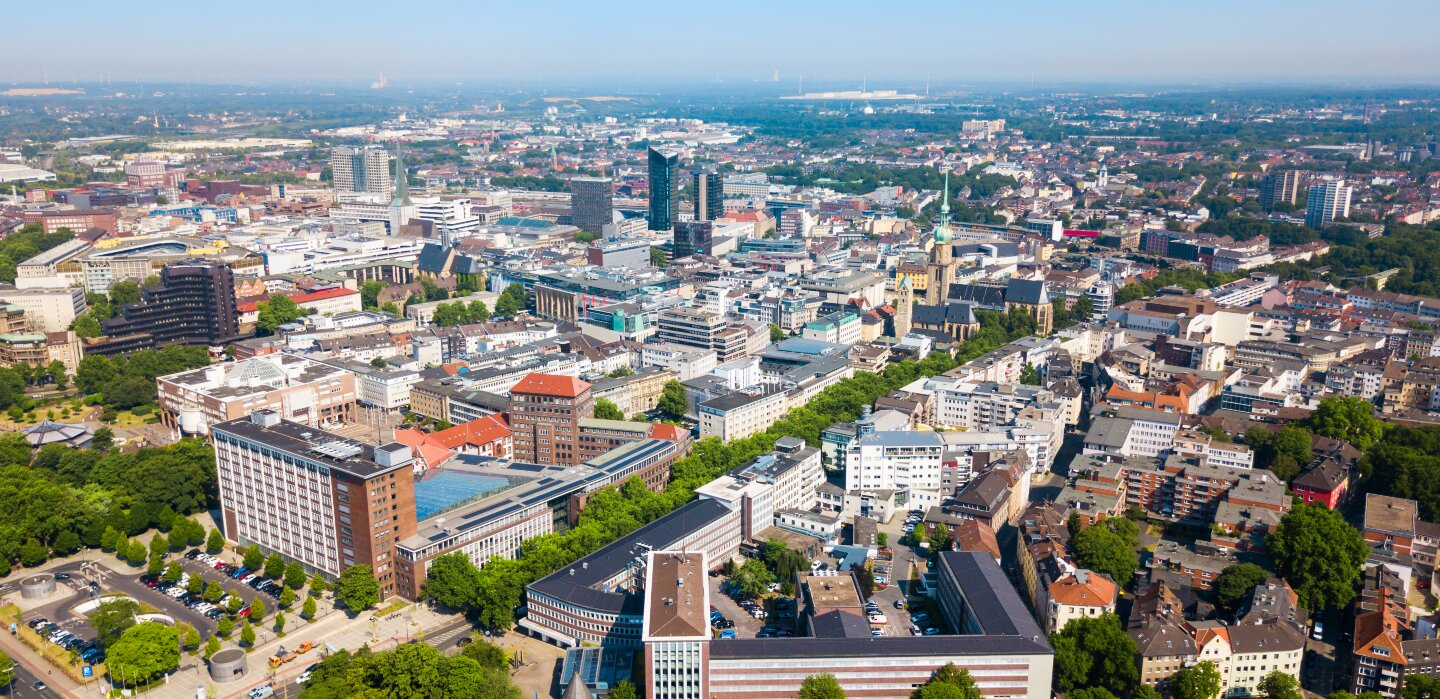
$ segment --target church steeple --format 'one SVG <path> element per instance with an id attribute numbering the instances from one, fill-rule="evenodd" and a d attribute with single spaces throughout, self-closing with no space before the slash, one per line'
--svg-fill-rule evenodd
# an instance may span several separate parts
<path id="1" fill-rule="evenodd" d="M 944 171 L 944 184 L 941 201 L 939 222 L 935 227 L 933 233 L 935 244 L 949 243 L 952 237 L 952 234 L 948 225 L 950 218 L 950 211 L 948 181 L 949 169 Z"/>
<path id="2" fill-rule="evenodd" d="M 396 184 L 394 196 L 391 203 L 391 207 L 407 207 L 412 205 L 408 190 L 408 175 L 399 143 L 397 142 L 395 150 L 396 170 Z"/>

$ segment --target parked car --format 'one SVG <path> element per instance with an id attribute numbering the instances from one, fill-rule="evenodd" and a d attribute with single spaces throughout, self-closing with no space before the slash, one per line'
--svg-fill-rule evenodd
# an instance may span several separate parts
<path id="1" fill-rule="evenodd" d="M 736 638 L 736 632 L 732 629 L 726 629 L 720 632 L 720 638 L 725 639 L 732 639 Z"/>

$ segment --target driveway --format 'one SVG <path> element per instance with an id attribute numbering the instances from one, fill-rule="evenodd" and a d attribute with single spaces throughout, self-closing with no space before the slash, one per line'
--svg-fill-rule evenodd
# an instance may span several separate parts
<path id="1" fill-rule="evenodd" d="M 720 592 L 720 584 L 725 580 L 724 576 L 708 577 L 709 593 L 711 603 L 722 615 L 734 622 L 736 637 L 753 638 L 768 621 L 757 620 L 746 611 L 732 598 Z"/>

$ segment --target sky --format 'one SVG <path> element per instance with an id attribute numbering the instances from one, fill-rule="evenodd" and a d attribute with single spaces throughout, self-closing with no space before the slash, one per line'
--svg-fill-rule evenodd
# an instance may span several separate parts
<path id="1" fill-rule="evenodd" d="M 260 84 L 338 83 L 366 85 L 383 72 L 396 85 L 570 81 L 610 86 L 672 80 L 768 81 L 777 70 L 782 83 L 831 87 L 867 81 L 872 88 L 938 84 L 1220 84 L 1225 83 L 1440 84 L 1439 0 L 1211 0 L 1202 3 L 1167 0 L 808 1 L 780 0 L 481 1 L 251 0 L 236 2 L 72 0 L 61 10 L 49 2 L 7 3 L 0 17 L 6 39 L 0 43 L 0 83 L 131 81 Z"/>

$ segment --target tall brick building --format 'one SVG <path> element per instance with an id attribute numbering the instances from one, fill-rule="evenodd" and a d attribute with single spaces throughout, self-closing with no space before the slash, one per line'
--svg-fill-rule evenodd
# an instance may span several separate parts
<path id="1" fill-rule="evenodd" d="M 577 465 L 587 459 L 580 446 L 581 420 L 593 417 L 594 411 L 591 384 L 575 377 L 534 373 L 526 376 L 511 389 L 509 410 L 515 458 L 521 461 L 544 464 Z"/>

